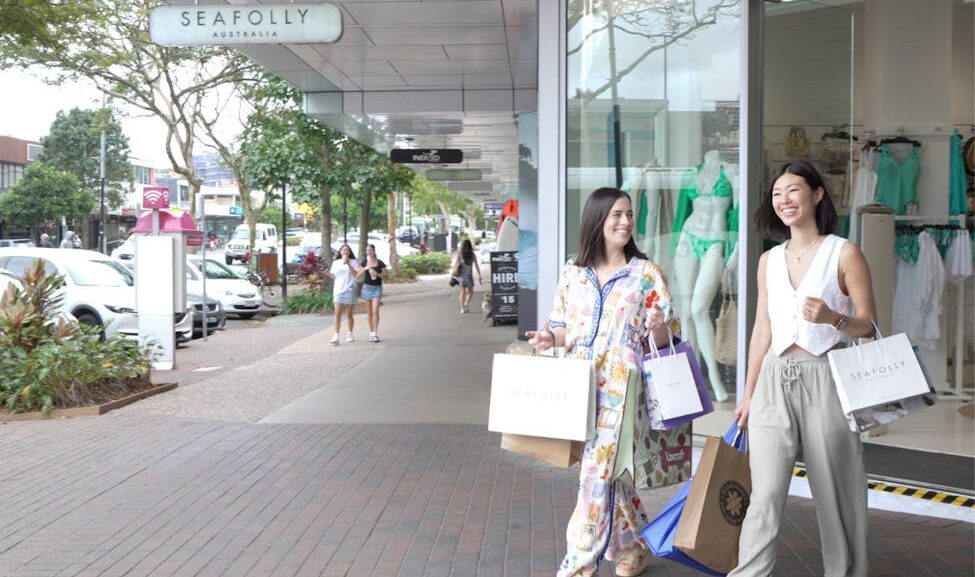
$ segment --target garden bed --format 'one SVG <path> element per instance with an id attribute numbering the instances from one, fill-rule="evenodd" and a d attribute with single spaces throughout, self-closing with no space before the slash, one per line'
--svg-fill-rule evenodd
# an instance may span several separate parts
<path id="1" fill-rule="evenodd" d="M 69 418 L 100 415 L 148 397 L 177 388 L 177 383 L 164 383 L 155 385 L 147 381 L 140 384 L 132 386 L 126 396 L 119 398 L 111 399 L 107 391 L 101 395 L 97 389 L 92 391 L 94 398 L 101 403 L 86 406 L 54 409 L 45 414 L 40 411 L 34 411 L 22 413 L 9 413 L 0 409 L 0 422 L 6 422 L 60 418 Z"/>

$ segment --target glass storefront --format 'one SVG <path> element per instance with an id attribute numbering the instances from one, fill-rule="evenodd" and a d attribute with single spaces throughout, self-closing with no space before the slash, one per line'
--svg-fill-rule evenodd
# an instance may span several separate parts
<path id="1" fill-rule="evenodd" d="M 737 0 L 700 0 L 679 2 L 594 0 L 568 3 L 566 38 L 566 232 L 564 241 L 568 255 L 575 252 L 581 210 L 587 196 L 600 186 L 619 186 L 632 196 L 637 222 L 635 236 L 639 248 L 665 271 L 682 323 L 682 335 L 696 346 L 716 401 L 734 401 L 736 374 L 736 281 L 740 156 L 739 150 L 741 77 L 741 2 Z"/>

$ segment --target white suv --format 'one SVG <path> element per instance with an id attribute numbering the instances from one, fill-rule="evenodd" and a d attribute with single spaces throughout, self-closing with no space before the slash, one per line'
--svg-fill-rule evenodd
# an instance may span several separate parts
<path id="1" fill-rule="evenodd" d="M 249 229 L 247 224 L 242 224 L 237 227 L 231 240 L 225 245 L 224 252 L 226 264 L 230 265 L 236 260 L 246 263 L 250 258 L 249 243 Z M 278 235 L 275 225 L 263 223 L 256 223 L 254 251 L 258 253 L 275 253 L 278 249 Z"/>
<path id="2" fill-rule="evenodd" d="M 43 261 L 47 274 L 56 272 L 64 277 L 62 310 L 72 314 L 82 323 L 101 327 L 106 338 L 118 334 L 131 338 L 138 338 L 138 322 L 135 301 L 134 279 L 128 269 L 99 252 L 76 249 L 31 248 L 0 248 L 0 267 L 19 277 L 32 267 L 37 259 Z"/>

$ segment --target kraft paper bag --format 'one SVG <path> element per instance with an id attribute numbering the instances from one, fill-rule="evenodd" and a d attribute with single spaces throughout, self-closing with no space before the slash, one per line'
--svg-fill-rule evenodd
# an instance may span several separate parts
<path id="1" fill-rule="evenodd" d="M 844 414 L 849 416 L 855 411 L 887 404 L 930 392 L 930 386 L 906 334 L 902 333 L 852 347 L 830 351 L 827 355 L 839 398 Z"/>
<path id="2" fill-rule="evenodd" d="M 494 355 L 488 425 L 489 431 L 556 439 L 583 441 L 591 437 L 595 429 L 595 405 L 596 399 L 593 364 L 590 360 L 499 353 Z"/>
<path id="3" fill-rule="evenodd" d="M 580 462 L 584 443 L 577 441 L 528 436 L 504 433 L 501 440 L 501 448 L 519 454 L 531 457 L 557 467 L 567 468 Z"/>
<path id="4" fill-rule="evenodd" d="M 736 439 L 737 448 L 718 437 L 708 437 L 672 542 L 678 549 L 702 565 L 716 572 L 727 573 L 738 565 L 738 545 L 741 527 L 748 506 L 751 486 L 746 442 L 742 433 Z"/>

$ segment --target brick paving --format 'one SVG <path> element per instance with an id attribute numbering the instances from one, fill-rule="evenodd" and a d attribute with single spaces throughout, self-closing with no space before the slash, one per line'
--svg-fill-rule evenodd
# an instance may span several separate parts
<path id="1" fill-rule="evenodd" d="M 423 425 L 257 424 L 118 413 L 102 417 L 0 425 L 0 577 L 26 577 L 407 576 L 551 576 L 564 551 L 563 533 L 574 499 L 577 470 L 552 469 L 500 451 L 498 436 L 477 425 Z M 886 512 L 871 512 L 871 576 L 973 576 L 973 524 Z M 810 500 L 790 497 L 775 576 L 794 577 L 822 575 L 815 514 Z M 657 559 L 645 575 L 682 576 L 696 573 Z M 675 492 L 672 488 L 642 494 L 648 511 L 655 511 Z M 614 574 L 608 564 L 599 573 L 604 577 Z"/>

